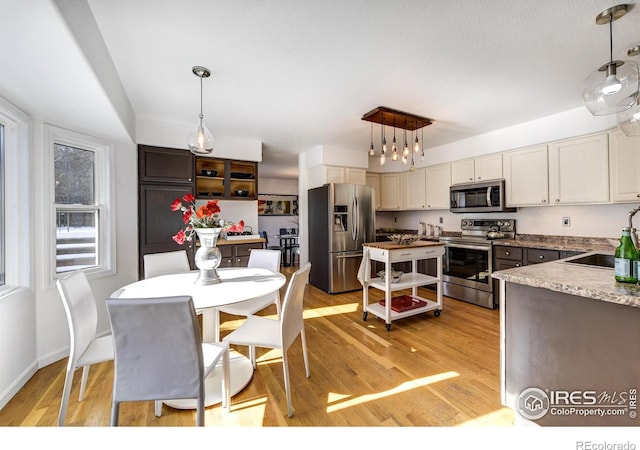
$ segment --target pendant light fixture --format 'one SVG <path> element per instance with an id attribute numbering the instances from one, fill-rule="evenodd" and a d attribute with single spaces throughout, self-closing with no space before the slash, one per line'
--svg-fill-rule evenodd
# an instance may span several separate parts
<path id="1" fill-rule="evenodd" d="M 362 120 L 371 122 L 381 124 L 381 150 L 379 160 L 381 165 L 385 164 L 388 156 L 387 149 L 385 128 L 387 123 L 393 123 L 393 127 L 394 131 L 391 152 L 391 157 L 392 161 L 396 161 L 401 158 L 404 164 L 409 164 L 409 156 L 411 153 L 411 165 L 409 170 L 413 172 L 415 169 L 415 162 L 413 153 L 421 152 L 422 161 L 424 158 L 424 127 L 431 125 L 433 121 L 427 118 L 380 106 L 363 115 Z M 398 126 L 404 130 L 404 144 L 402 152 L 399 153 L 395 133 Z M 375 148 L 372 137 L 373 133 L 371 130 L 371 144 L 368 152 L 370 156 L 375 156 Z M 409 139 L 413 142 L 413 134 L 414 130 L 416 133 L 412 152 L 409 147 L 408 132 L 410 132 Z M 423 144 L 421 145 L 418 136 L 417 130 L 422 130 L 422 138 Z"/>
<path id="2" fill-rule="evenodd" d="M 405 119 L 404 138 L 404 144 L 402 156 L 403 163 L 407 164 L 409 154 L 409 150 L 408 146 L 406 128 L 406 121 Z"/>
<path id="3" fill-rule="evenodd" d="M 200 66 L 192 66 L 192 71 L 196 76 L 200 78 L 200 110 L 198 128 L 189 134 L 187 142 L 188 147 L 191 152 L 197 155 L 208 155 L 212 153 L 213 149 L 213 137 L 205 125 L 203 119 L 204 119 L 203 110 L 203 102 L 202 79 L 210 76 L 211 72 L 207 68 Z"/>
<path id="4" fill-rule="evenodd" d="M 398 159 L 398 153 L 396 140 L 395 131 L 395 120 L 394 122 L 394 131 L 392 145 L 392 153 L 391 157 L 393 161 L 397 161 Z"/>
<path id="5" fill-rule="evenodd" d="M 618 127 L 623 131 L 626 136 L 640 136 L 640 92 L 636 94 L 636 99 L 634 103 L 630 108 L 618 113 L 616 119 Z M 627 55 L 630 56 L 636 56 L 640 55 L 640 45 L 638 45 L 628 50 Z"/>
<path id="6" fill-rule="evenodd" d="M 629 5 L 621 4 L 602 11 L 596 18 L 596 25 L 609 24 L 610 46 L 610 60 L 588 76 L 583 84 L 582 98 L 586 108 L 595 116 L 619 113 L 631 107 L 637 99 L 639 77 L 638 65 L 632 61 L 613 60 L 612 23 L 626 14 Z"/>
<path id="7" fill-rule="evenodd" d="M 373 122 L 371 125 L 371 142 L 369 152 L 370 157 L 375 155 L 375 151 L 373 143 Z"/>
<path id="8" fill-rule="evenodd" d="M 387 148 L 385 132 L 384 119 L 384 117 L 382 121 L 381 132 L 381 150 L 380 161 L 380 165 L 384 165 L 386 161 L 386 156 Z"/>

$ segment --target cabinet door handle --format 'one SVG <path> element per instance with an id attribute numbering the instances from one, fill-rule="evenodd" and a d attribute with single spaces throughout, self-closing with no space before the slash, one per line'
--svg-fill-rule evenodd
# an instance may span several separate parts
<path id="1" fill-rule="evenodd" d="M 192 178 L 188 178 L 188 182 L 191 182 L 192 180 Z"/>
<path id="2" fill-rule="evenodd" d="M 505 253 L 508 257 L 510 254 L 510 252 L 509 251 L 505 251 Z"/>
<path id="3" fill-rule="evenodd" d="M 542 199 L 542 203 L 546 203 L 548 201 L 546 199 Z"/>
<path id="4" fill-rule="evenodd" d="M 544 259 L 544 255 L 539 255 L 539 259 Z"/>
<path id="5" fill-rule="evenodd" d="M 638 198 L 640 198 L 640 193 L 639 193 L 635 196 Z"/>
<path id="6" fill-rule="evenodd" d="M 518 263 L 516 263 L 516 267 L 520 267 L 520 264 Z"/>
<path id="7" fill-rule="evenodd" d="M 555 199 L 555 202 L 558 203 L 560 202 L 560 199 Z"/>

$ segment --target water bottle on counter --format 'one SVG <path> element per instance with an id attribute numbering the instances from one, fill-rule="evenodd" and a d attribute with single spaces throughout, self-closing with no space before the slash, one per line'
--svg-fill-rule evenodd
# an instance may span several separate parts
<path id="1" fill-rule="evenodd" d="M 631 238 L 631 228 L 626 227 L 621 230 L 623 231 L 619 246 L 615 249 L 615 277 L 616 281 L 628 283 L 638 283 L 638 252 Z"/>

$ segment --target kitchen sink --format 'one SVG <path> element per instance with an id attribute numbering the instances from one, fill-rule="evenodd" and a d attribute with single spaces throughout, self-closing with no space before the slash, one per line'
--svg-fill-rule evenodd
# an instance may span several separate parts
<path id="1" fill-rule="evenodd" d="M 615 259 L 614 255 L 606 254 L 599 254 L 597 253 L 584 256 L 580 256 L 565 260 L 564 262 L 568 263 L 585 265 L 589 266 L 607 268 L 614 268 L 615 264 Z"/>

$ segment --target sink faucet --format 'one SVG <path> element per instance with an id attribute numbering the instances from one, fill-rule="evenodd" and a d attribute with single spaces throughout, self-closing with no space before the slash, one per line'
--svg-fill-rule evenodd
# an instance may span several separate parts
<path id="1" fill-rule="evenodd" d="M 638 237 L 635 229 L 633 226 L 633 216 L 640 211 L 640 206 L 639 206 L 629 212 L 629 227 L 631 230 L 631 236 L 634 244 L 638 249 Z"/>

